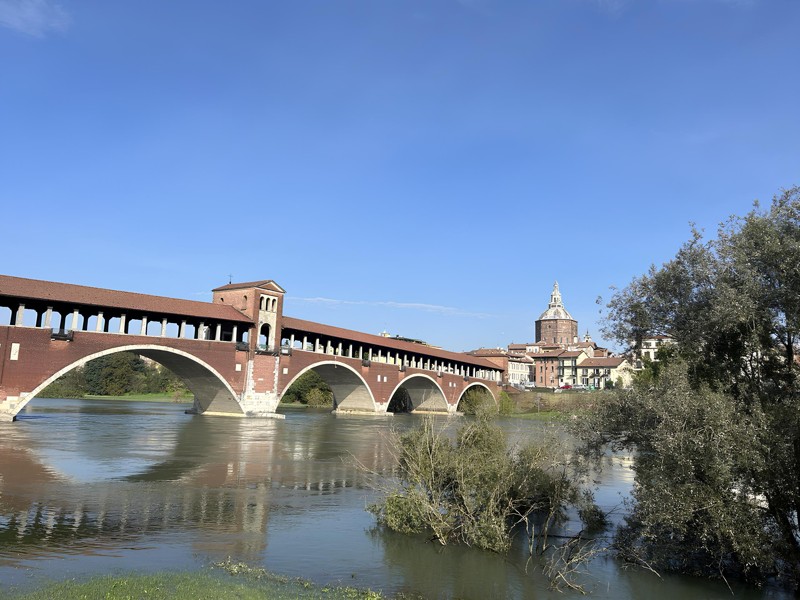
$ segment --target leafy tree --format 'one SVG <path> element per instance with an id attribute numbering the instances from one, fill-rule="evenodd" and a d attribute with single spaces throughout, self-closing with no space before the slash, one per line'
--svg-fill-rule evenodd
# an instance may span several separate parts
<path id="1" fill-rule="evenodd" d="M 98 358 L 67 373 L 45 389 L 40 395 L 44 397 L 82 397 L 86 395 L 111 395 L 116 396 L 128 394 L 159 393 L 167 393 L 179 396 L 187 391 L 185 384 L 173 373 L 163 366 L 145 361 L 135 353 L 121 352 Z"/>
<path id="2" fill-rule="evenodd" d="M 319 387 L 314 387 L 307 392 L 304 399 L 306 404 L 311 407 L 328 407 L 332 406 L 333 400 L 332 392 L 326 391 Z"/>
<path id="3" fill-rule="evenodd" d="M 477 418 L 466 423 L 452 439 L 435 427 L 432 419 L 424 419 L 422 426 L 396 437 L 399 462 L 399 485 L 390 491 L 382 501 L 370 508 L 378 517 L 379 522 L 393 530 L 405 533 L 431 533 L 440 544 L 460 543 L 496 552 L 508 551 L 515 524 L 532 522 L 534 514 L 539 516 L 540 531 L 544 536 L 550 525 L 563 519 L 566 506 L 579 503 L 578 488 L 564 466 L 562 449 L 556 443 L 534 444 L 517 449 L 509 448 L 505 435 L 499 427 L 491 422 L 491 412 L 481 411 Z"/>
<path id="4" fill-rule="evenodd" d="M 757 205 L 745 217 L 733 217 L 721 226 L 715 240 L 705 240 L 697 230 L 672 260 L 638 278 L 611 299 L 607 333 L 636 349 L 647 334 L 668 334 L 676 341 L 671 358 L 656 366 L 628 392 L 623 392 L 594 415 L 585 435 L 594 446 L 607 442 L 637 450 L 635 501 L 632 514 L 617 539 L 622 555 L 660 568 L 722 577 L 741 576 L 760 581 L 777 574 L 797 586 L 800 578 L 800 388 L 797 355 L 800 330 L 800 188 L 789 189 L 775 198 L 767 211 Z"/>
<path id="5" fill-rule="evenodd" d="M 281 402 L 290 403 L 303 403 L 312 406 L 326 406 L 333 403 L 333 399 L 332 390 L 318 374 L 312 369 L 299 377 L 286 391 L 281 399 Z"/>
<path id="6" fill-rule="evenodd" d="M 485 409 L 497 411 L 497 407 L 493 397 L 489 391 L 480 386 L 475 386 L 466 390 L 463 397 L 459 403 L 458 410 L 467 415 L 474 415 Z"/>
<path id="7" fill-rule="evenodd" d="M 39 394 L 40 397 L 49 398 L 82 398 L 87 392 L 87 383 L 85 378 L 83 369 L 73 369 L 52 383 Z"/>
<path id="8" fill-rule="evenodd" d="M 568 507 L 575 508 L 589 531 L 590 526 L 603 527 L 604 518 L 588 491 L 581 492 L 577 482 L 586 473 L 564 459 L 569 453 L 562 443 L 555 439 L 545 439 L 519 447 L 510 447 L 502 430 L 490 420 L 497 414 L 483 405 L 475 419 L 469 419 L 454 437 L 435 427 L 432 419 L 426 417 L 421 426 L 394 438 L 399 465 L 382 500 L 368 508 L 377 516 L 379 523 L 395 531 L 408 534 L 428 534 L 431 540 L 444 545 L 456 543 L 502 553 L 508 551 L 514 533 L 527 533 L 529 553 L 541 561 L 542 569 L 554 588 L 567 587 L 583 591 L 574 578 L 584 563 L 601 550 L 582 532 L 562 543 L 552 544 L 551 527 L 565 520 Z"/>
<path id="9" fill-rule="evenodd" d="M 499 414 L 504 415 L 510 415 L 514 413 L 515 409 L 515 404 L 507 392 L 503 391 L 499 394 L 498 403 L 498 410 Z"/>
<path id="10" fill-rule="evenodd" d="M 84 372 L 87 384 L 87 393 L 95 395 L 123 395 L 135 389 L 137 380 L 142 379 L 145 368 L 145 363 L 139 356 L 130 352 L 119 352 L 98 358 L 86 364 L 84 368 Z"/>

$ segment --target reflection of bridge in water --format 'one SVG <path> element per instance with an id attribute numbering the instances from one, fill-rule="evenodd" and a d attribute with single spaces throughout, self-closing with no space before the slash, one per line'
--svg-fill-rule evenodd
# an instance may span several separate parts
<path id="1" fill-rule="evenodd" d="M 267 547 L 267 527 L 271 511 L 310 501 L 315 497 L 351 488 L 369 487 L 367 472 L 388 472 L 396 467 L 387 431 L 366 436 L 362 433 L 342 442 L 342 426 L 326 415 L 315 428 L 294 428 L 271 421 L 193 419 L 183 422 L 169 457 L 139 472 L 111 480 L 76 482 L 43 462 L 34 438 L 27 440 L 23 429 L 15 425 L 13 435 L 0 438 L 0 548 L 12 548 L 26 555 L 51 552 L 54 547 L 80 546 L 83 552 L 100 553 L 124 541 L 148 534 L 200 529 L 226 535 L 232 544 L 230 551 L 237 555 L 258 559 Z"/>

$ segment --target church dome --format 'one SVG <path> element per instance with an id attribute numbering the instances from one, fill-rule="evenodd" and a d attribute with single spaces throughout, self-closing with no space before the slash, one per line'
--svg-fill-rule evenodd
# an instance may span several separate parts
<path id="1" fill-rule="evenodd" d="M 555 282 L 548 308 L 540 316 L 538 320 L 574 320 L 570 313 L 565 308 L 562 301 L 558 284 L 559 283 Z"/>

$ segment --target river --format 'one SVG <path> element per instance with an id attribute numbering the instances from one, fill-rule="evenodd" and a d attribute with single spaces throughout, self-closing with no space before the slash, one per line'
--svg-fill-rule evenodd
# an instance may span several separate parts
<path id="1" fill-rule="evenodd" d="M 460 547 L 442 547 L 423 540 L 380 530 L 364 507 L 375 498 L 373 473 L 390 475 L 395 465 L 390 433 L 419 425 L 420 416 L 336 417 L 325 411 L 289 410 L 285 420 L 187 416 L 180 404 L 88 400 L 34 400 L 13 424 L 0 424 L 0 593 L 29 588 L 48 580 L 128 571 L 193 570 L 230 558 L 286 575 L 301 577 L 320 584 L 343 584 L 380 590 L 388 594 L 403 592 L 439 599 L 461 599 L 574 597 L 549 591 L 546 577 L 526 561 L 525 541 L 519 539 L 506 557 Z M 658 577 L 637 569 L 622 569 L 612 558 L 596 558 L 583 581 L 593 598 L 655 599 L 731 597 L 725 584 L 682 577 Z M 604 509 L 618 508 L 633 482 L 630 457 L 608 456 L 598 478 L 597 500 Z M 500 422 L 513 440 L 543 438 L 549 424 L 504 418 Z M 788 598 L 779 592 L 738 588 L 736 598 Z M 459 418 L 441 418 L 443 425 L 458 426 Z"/>

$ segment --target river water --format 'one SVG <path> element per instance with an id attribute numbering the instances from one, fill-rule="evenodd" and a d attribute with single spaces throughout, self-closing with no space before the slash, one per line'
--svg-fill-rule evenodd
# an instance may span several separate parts
<path id="1" fill-rule="evenodd" d="M 51 580 L 118 572 L 197 569 L 228 557 L 286 575 L 302 577 L 320 584 L 342 584 L 440 599 L 461 599 L 574 597 L 550 591 L 541 571 L 528 562 L 524 540 L 519 539 L 506 557 L 459 547 L 445 547 L 379 529 L 365 508 L 375 497 L 373 472 L 390 476 L 395 466 L 390 433 L 419 425 L 420 416 L 336 417 L 325 411 L 289 410 L 285 420 L 187 416 L 184 405 L 90 400 L 34 400 L 15 424 L 0 424 L 0 595 Z M 611 558 L 597 558 L 582 581 L 594 598 L 724 598 L 732 595 L 724 584 L 679 577 L 660 578 L 637 569 L 623 569 Z M 605 510 L 620 506 L 632 483 L 631 458 L 608 456 L 598 478 L 597 500 Z M 546 437 L 549 424 L 509 419 L 500 421 L 513 441 Z M 736 588 L 736 598 L 784 598 L 780 592 Z M 442 426 L 459 426 L 459 418 L 442 418 Z"/>

